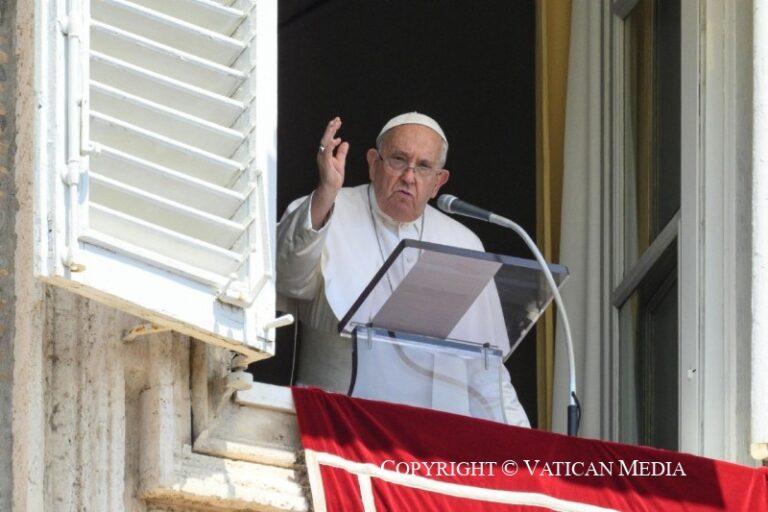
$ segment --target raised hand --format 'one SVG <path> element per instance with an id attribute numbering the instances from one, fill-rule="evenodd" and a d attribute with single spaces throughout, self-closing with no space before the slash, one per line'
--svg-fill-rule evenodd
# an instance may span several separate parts
<path id="1" fill-rule="evenodd" d="M 319 174 L 319 180 L 312 199 L 311 214 L 313 228 L 318 229 L 323 225 L 330 212 L 336 197 L 344 182 L 346 159 L 350 144 L 335 136 L 342 124 L 341 118 L 337 117 L 329 121 L 321 138 L 317 155 L 317 162 Z"/>

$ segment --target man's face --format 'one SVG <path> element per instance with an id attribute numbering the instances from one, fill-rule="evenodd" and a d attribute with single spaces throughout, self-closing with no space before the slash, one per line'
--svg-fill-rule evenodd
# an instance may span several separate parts
<path id="1" fill-rule="evenodd" d="M 408 222 L 416 220 L 423 212 L 429 199 L 434 198 L 440 189 L 448 180 L 449 172 L 441 167 L 440 157 L 443 142 L 439 135 L 430 128 L 415 124 L 405 124 L 393 128 L 385 134 L 380 152 L 371 148 L 366 155 L 369 165 L 369 176 L 372 183 L 378 205 L 383 212 L 399 222 Z M 406 161 L 408 168 L 398 172 L 387 163 L 393 159 Z M 415 171 L 417 166 L 429 168 L 433 170 L 425 175 Z"/>

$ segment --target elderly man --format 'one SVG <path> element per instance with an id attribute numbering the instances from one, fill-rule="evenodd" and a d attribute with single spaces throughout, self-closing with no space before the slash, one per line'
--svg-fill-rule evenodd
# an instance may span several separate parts
<path id="1" fill-rule="evenodd" d="M 413 112 L 395 117 L 385 124 L 376 141 L 376 147 L 366 151 L 370 183 L 356 187 L 343 187 L 349 144 L 336 136 L 343 122 L 337 117 L 329 122 L 320 140 L 317 156 L 319 179 L 313 194 L 293 202 L 278 225 L 277 286 L 279 294 L 298 301 L 298 314 L 302 324 L 302 341 L 298 369 L 298 382 L 341 392 L 349 391 L 352 365 L 352 343 L 338 335 L 337 324 L 398 243 L 407 238 L 483 250 L 482 242 L 469 229 L 427 204 L 448 180 L 450 172 L 444 168 L 448 147 L 447 138 L 438 123 L 426 115 Z M 529 422 L 511 384 L 508 372 L 504 371 L 502 387 L 505 416 L 510 424 L 529 426 Z M 402 276 L 388 276 L 391 286 L 396 286 Z"/>

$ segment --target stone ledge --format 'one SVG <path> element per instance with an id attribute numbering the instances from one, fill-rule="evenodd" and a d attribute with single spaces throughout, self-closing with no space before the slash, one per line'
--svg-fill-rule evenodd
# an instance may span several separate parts
<path id="1" fill-rule="evenodd" d="M 140 497 L 147 503 L 148 508 L 161 507 L 173 510 L 217 510 L 302 512 L 310 509 L 305 495 L 309 491 L 299 482 L 304 479 L 298 471 L 260 464 L 219 458 L 194 453 L 188 444 L 174 452 L 174 466 L 172 475 L 166 475 L 165 483 L 153 485 L 147 481 Z"/>

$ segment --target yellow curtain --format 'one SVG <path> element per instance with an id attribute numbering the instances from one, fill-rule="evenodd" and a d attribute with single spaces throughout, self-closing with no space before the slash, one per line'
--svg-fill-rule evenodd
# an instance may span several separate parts
<path id="1" fill-rule="evenodd" d="M 537 183 L 537 242 L 547 261 L 559 261 L 559 252 L 564 142 L 565 110 L 567 84 L 571 10 L 571 0 L 536 0 L 536 127 Z M 554 353 L 554 311 L 551 307 L 537 323 L 537 372 L 538 428 L 551 430 L 552 418 L 552 400 Z"/>

